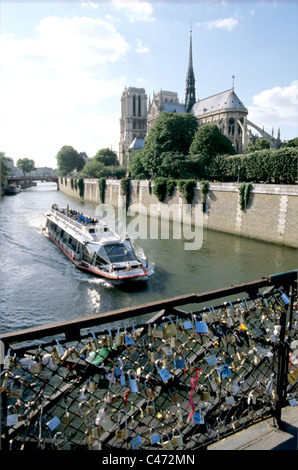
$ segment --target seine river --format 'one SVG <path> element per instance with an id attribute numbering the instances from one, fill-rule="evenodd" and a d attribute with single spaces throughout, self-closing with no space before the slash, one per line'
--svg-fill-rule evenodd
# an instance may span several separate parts
<path id="1" fill-rule="evenodd" d="M 96 205 L 73 199 L 58 191 L 55 183 L 38 183 L 37 186 L 25 189 L 19 195 L 2 197 L 0 205 L 1 266 L 0 270 L 1 308 L 1 333 L 80 318 L 122 308 L 191 293 L 199 293 L 261 278 L 261 277 L 297 268 L 296 261 L 296 250 L 226 234 L 204 230 L 202 247 L 198 250 L 184 250 L 184 240 L 151 240 L 135 239 L 136 252 L 144 252 L 150 263 L 152 275 L 144 285 L 127 288 L 114 287 L 101 280 L 79 270 L 67 258 L 42 232 L 43 213 L 55 202 L 62 206 L 69 205 L 91 215 L 95 215 Z"/>

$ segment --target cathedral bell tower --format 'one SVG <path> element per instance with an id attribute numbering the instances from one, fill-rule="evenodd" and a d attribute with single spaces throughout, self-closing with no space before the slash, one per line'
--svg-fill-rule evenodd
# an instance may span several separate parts
<path id="1" fill-rule="evenodd" d="M 147 96 L 144 89 L 142 88 L 129 87 L 124 90 L 121 99 L 120 137 L 119 152 L 119 161 L 122 166 L 125 162 L 130 146 L 135 139 L 145 139 L 147 130 Z"/>
<path id="2" fill-rule="evenodd" d="M 195 81 L 194 73 L 193 69 L 192 48 L 192 29 L 190 32 L 190 41 L 189 56 L 188 71 L 187 69 L 186 83 L 185 102 L 186 112 L 190 112 L 193 106 L 196 102 Z"/>

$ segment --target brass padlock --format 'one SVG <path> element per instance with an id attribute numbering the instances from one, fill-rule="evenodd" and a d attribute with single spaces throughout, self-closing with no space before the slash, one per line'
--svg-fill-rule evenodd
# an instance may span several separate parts
<path id="1" fill-rule="evenodd" d="M 235 417 L 234 416 L 231 418 L 231 422 L 233 430 L 236 430 L 239 425 L 239 424 Z"/>
<path id="2" fill-rule="evenodd" d="M 161 441 L 162 449 L 165 450 L 173 450 L 173 446 L 172 442 L 167 434 L 163 434 L 161 437 Z M 165 435 L 167 438 L 168 439 L 164 441 L 162 436 Z"/>
<path id="3" fill-rule="evenodd" d="M 145 393 L 147 399 L 154 399 L 156 396 L 152 388 L 151 387 L 147 387 L 147 384 L 145 380 L 144 384 L 145 390 L 144 389 Z"/>
<path id="4" fill-rule="evenodd" d="M 7 353 L 4 359 L 4 369 L 8 370 L 12 370 L 15 368 L 16 364 L 16 354 L 13 356 L 10 355 L 10 353 L 11 349 L 8 349 Z"/>
<path id="5" fill-rule="evenodd" d="M 115 437 L 118 439 L 124 440 L 127 439 L 128 435 L 127 426 L 127 416 L 125 411 L 123 410 L 119 410 L 117 414 L 117 428 L 115 432 Z M 120 413 L 124 413 L 125 415 L 125 427 L 124 429 L 120 429 L 120 424 L 119 415 Z"/>
<path id="6" fill-rule="evenodd" d="M 165 317 L 162 319 L 169 319 L 170 321 L 170 323 L 163 326 L 163 334 L 165 339 L 167 339 L 178 334 L 178 332 L 177 328 L 175 324 L 170 317 Z"/>
<path id="7" fill-rule="evenodd" d="M 180 430 L 175 428 L 175 429 L 172 430 L 172 438 L 171 440 L 174 448 L 180 447 L 183 446 L 183 438 Z M 178 435 L 177 433 L 178 431 Z"/>
<path id="8" fill-rule="evenodd" d="M 160 329 L 157 329 L 157 325 L 155 324 L 153 328 L 152 334 L 153 338 L 158 339 L 163 339 L 163 330 L 161 326 L 160 325 Z"/>
<path id="9" fill-rule="evenodd" d="M 92 379 L 90 376 L 88 384 L 88 389 L 89 393 L 94 393 L 96 390 L 96 385 L 94 377 L 92 381 Z"/>
<path id="10" fill-rule="evenodd" d="M 202 390 L 204 391 L 201 391 L 200 397 L 201 401 L 209 401 L 210 399 L 210 392 L 206 391 Z"/>
<path id="11" fill-rule="evenodd" d="M 150 401 L 147 401 L 146 409 L 146 413 L 149 415 L 154 415 L 155 413 L 155 406 L 153 400 L 148 400 Z"/>
<path id="12" fill-rule="evenodd" d="M 106 343 L 107 347 L 112 347 L 113 345 L 113 339 L 111 331 L 108 329 L 106 330 L 109 332 L 109 336 L 106 337 Z"/>
<path id="13" fill-rule="evenodd" d="M 118 328 L 117 333 L 115 337 L 115 345 L 119 347 L 123 345 L 123 336 L 124 335 L 120 334 L 120 328 Z"/>

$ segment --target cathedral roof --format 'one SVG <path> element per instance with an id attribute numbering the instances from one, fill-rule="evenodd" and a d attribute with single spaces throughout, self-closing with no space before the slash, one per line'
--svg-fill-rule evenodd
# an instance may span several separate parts
<path id="1" fill-rule="evenodd" d="M 134 150 L 142 149 L 144 144 L 145 139 L 143 138 L 135 138 L 132 142 L 129 147 L 129 151 Z"/>
<path id="2" fill-rule="evenodd" d="M 181 113 L 185 113 L 186 111 L 185 105 L 178 103 L 173 103 L 164 101 L 162 104 L 163 108 L 163 111 L 171 113 L 176 113 L 174 112 L 181 114 Z"/>
<path id="3" fill-rule="evenodd" d="M 216 112 L 222 110 L 232 109 L 246 111 L 247 113 L 247 110 L 234 91 L 233 87 L 232 89 L 225 91 L 204 99 L 200 100 L 194 104 L 192 110 L 193 114 L 197 117 L 202 116 L 207 113 L 211 113 Z"/>

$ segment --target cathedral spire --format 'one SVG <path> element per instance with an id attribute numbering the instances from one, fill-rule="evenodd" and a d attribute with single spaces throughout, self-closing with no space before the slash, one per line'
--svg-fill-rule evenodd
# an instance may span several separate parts
<path id="1" fill-rule="evenodd" d="M 190 34 L 189 60 L 187 73 L 186 80 L 186 84 L 185 101 L 186 111 L 189 112 L 196 101 L 195 90 L 195 80 L 193 68 L 192 47 L 192 29 L 191 27 Z"/>

